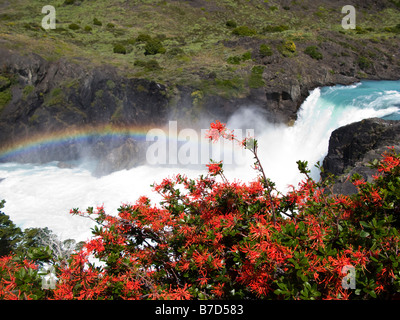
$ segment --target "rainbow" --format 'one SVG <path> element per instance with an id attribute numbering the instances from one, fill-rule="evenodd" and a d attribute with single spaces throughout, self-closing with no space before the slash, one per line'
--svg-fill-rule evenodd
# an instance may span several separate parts
<path id="1" fill-rule="evenodd" d="M 180 141 L 177 128 L 173 131 L 168 125 L 159 127 L 153 126 L 134 126 L 130 127 L 124 126 L 119 127 L 114 125 L 104 125 L 100 126 L 93 126 L 82 128 L 70 128 L 55 132 L 45 133 L 41 133 L 21 139 L 6 146 L 0 148 L 0 162 L 7 162 L 7 159 L 12 159 L 20 155 L 27 154 L 31 152 L 40 151 L 41 148 L 46 147 L 55 148 L 72 142 L 77 143 L 83 143 L 89 141 L 93 138 L 102 138 L 106 139 L 121 138 L 131 138 L 137 141 L 145 141 L 149 138 L 158 136 L 159 133 L 152 133 L 151 129 L 159 129 L 163 131 L 167 140 L 175 139 Z M 200 143 L 205 142 L 201 138 Z M 200 132 L 198 131 L 198 135 L 200 139 Z"/>
<path id="2" fill-rule="evenodd" d="M 42 133 L 29 137 L 24 138 L 10 144 L 0 149 L 0 161 L 4 161 L 22 154 L 36 151 L 44 147 L 57 147 L 71 142 L 72 141 L 76 143 L 88 141 L 92 138 L 133 138 L 134 140 L 145 141 L 149 131 L 151 128 L 146 126 L 138 127 L 118 127 L 109 125 L 107 126 L 101 126 L 93 127 L 68 129 L 49 133 Z"/>

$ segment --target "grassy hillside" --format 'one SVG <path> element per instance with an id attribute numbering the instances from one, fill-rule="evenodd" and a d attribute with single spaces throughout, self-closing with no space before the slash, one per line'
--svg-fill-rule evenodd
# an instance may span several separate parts
<path id="1" fill-rule="evenodd" d="M 326 42 L 342 43 L 343 47 L 363 57 L 359 63 L 367 65 L 377 54 L 385 41 L 392 43 L 398 41 L 400 16 L 399 3 L 395 1 L 383 1 L 387 6 L 375 6 L 373 1 L 359 1 L 357 8 L 357 29 L 345 31 L 341 26 L 342 15 L 341 8 L 347 1 L 324 1 L 298 0 L 288 1 L 266 0 L 220 0 L 167 1 L 155 0 L 54 0 L 18 0 L 10 1 L 0 0 L 0 37 L 1 45 L 24 52 L 35 52 L 49 60 L 55 60 L 62 57 L 78 61 L 85 59 L 95 65 L 107 63 L 118 67 L 125 76 L 147 78 L 166 84 L 188 84 L 206 91 L 238 96 L 250 87 L 261 87 L 264 83 L 260 66 L 271 56 L 277 56 L 281 59 L 290 59 L 310 56 L 317 62 L 323 58 L 317 47 Z M 40 22 L 45 15 L 41 13 L 42 6 L 49 4 L 56 8 L 57 25 L 55 30 L 43 30 Z M 360 43 L 362 48 L 365 40 L 377 50 L 370 51 L 370 56 L 358 53 L 356 44 Z M 339 53 L 332 51 L 332 58 Z"/>

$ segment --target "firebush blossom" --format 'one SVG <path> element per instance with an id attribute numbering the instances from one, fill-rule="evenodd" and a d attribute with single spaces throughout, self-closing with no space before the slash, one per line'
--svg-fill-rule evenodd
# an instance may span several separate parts
<path id="1" fill-rule="evenodd" d="M 221 173 L 222 169 L 222 161 L 218 163 L 213 163 L 205 165 L 208 167 L 208 171 L 211 176 L 215 176 Z"/>
<path id="2" fill-rule="evenodd" d="M 391 149 L 374 166 L 380 174 L 371 182 L 359 179 L 352 179 L 358 190 L 356 194 L 347 196 L 332 194 L 329 181 L 313 181 L 303 163 L 298 164 L 305 177 L 296 187 L 292 186 L 286 194 L 279 193 L 265 176 L 255 142 L 252 148 L 242 143 L 255 156 L 257 179 L 247 183 L 239 181 L 229 182 L 223 174 L 223 163 L 209 163 L 207 175 L 194 179 L 178 174 L 153 185 L 153 190 L 163 198 L 158 205 L 153 205 L 148 197 L 141 197 L 134 203 L 123 204 L 114 215 L 107 214 L 102 206 L 85 210 L 72 209 L 71 214 L 89 218 L 96 222 L 92 237 L 63 264 L 53 261 L 58 279 L 55 289 L 42 290 L 36 262 L 11 255 L 0 257 L 0 299 L 241 299 L 344 300 L 389 299 L 396 298 L 400 292 L 400 232 L 400 156 Z M 223 123 L 215 121 L 207 135 L 214 140 L 218 138 L 236 139 Z M 354 269 L 356 289 L 342 287 L 343 271 L 347 266 Z M 101 267 L 91 263 L 91 257 L 101 261 Z"/>

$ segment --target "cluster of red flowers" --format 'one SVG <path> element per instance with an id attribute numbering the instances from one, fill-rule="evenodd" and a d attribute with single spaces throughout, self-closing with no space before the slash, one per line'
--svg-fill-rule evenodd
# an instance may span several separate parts
<path id="1" fill-rule="evenodd" d="M 221 173 L 222 173 L 222 161 L 218 163 L 212 163 L 205 165 L 208 167 L 208 171 L 211 176 L 216 176 Z"/>
<path id="2" fill-rule="evenodd" d="M 233 132 L 233 131 L 230 130 L 226 128 L 226 124 L 220 122 L 220 121 L 216 120 L 215 123 L 211 123 L 210 128 L 206 133 L 206 138 L 213 142 L 217 142 L 221 137 L 230 140 L 235 140 L 236 138 Z"/>
<path id="3" fill-rule="evenodd" d="M 222 163 L 208 164 L 209 175 L 193 180 L 181 175 L 166 179 L 153 187 L 163 198 L 160 206 L 152 205 L 148 198 L 140 197 L 135 204 L 122 204 L 117 216 L 107 215 L 102 207 L 84 212 L 73 210 L 73 214 L 89 217 L 99 223 L 93 230 L 94 237 L 72 256 L 69 264 L 57 266 L 57 286 L 51 293 L 53 299 L 217 299 L 222 298 L 279 299 L 346 299 L 393 298 L 400 290 L 399 214 L 400 156 L 391 151 L 377 165 L 378 175 L 373 184 L 355 178 L 359 192 L 352 196 L 331 194 L 323 181 L 317 182 L 308 177 L 285 195 L 275 192 L 263 176 L 249 183 L 228 182 L 224 176 Z M 0 280 L 0 297 L 6 297 L 17 289 L 12 277 L 14 270 L 9 258 L 3 258 L 0 272 L 9 272 L 8 280 Z M 356 288 L 342 286 L 346 268 L 354 268 Z M 226 126 L 217 121 L 211 127 L 213 139 L 226 136 Z M 102 264 L 89 263 L 93 257 Z M 234 137 L 230 131 L 228 138 Z"/>
<path id="4" fill-rule="evenodd" d="M 11 256 L 6 256 L 0 257 L 0 298 L 6 300 L 34 299 L 35 298 L 32 294 L 33 288 L 31 287 L 37 286 L 37 277 L 35 277 L 35 271 L 37 270 L 37 266 L 33 262 L 25 260 L 19 261 L 22 259 L 14 259 L 14 257 L 10 255 Z M 18 283 L 19 282 L 18 275 L 30 279 L 25 288 L 19 288 Z"/>

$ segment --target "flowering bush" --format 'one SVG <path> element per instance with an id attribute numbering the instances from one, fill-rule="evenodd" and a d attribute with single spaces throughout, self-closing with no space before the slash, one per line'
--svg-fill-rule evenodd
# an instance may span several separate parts
<path id="1" fill-rule="evenodd" d="M 154 191 L 160 194 L 163 199 L 159 206 L 153 205 L 147 197 L 141 197 L 133 204 L 124 204 L 118 210 L 118 216 L 107 215 L 102 207 L 87 209 L 85 213 L 73 208 L 70 213 L 94 219 L 97 223 L 93 230 L 94 237 L 72 256 L 68 264 L 57 266 L 57 287 L 46 295 L 56 299 L 232 299 L 236 298 L 257 299 L 395 299 L 400 291 L 399 241 L 400 211 L 400 158 L 392 148 L 373 164 L 378 171 L 371 184 L 354 175 L 353 181 L 359 192 L 351 196 L 337 195 L 330 192 L 331 183 L 310 179 L 307 163 L 298 161 L 299 170 L 304 174 L 304 180 L 285 194 L 281 194 L 266 176 L 257 154 L 258 145 L 254 137 L 238 141 L 232 131 L 227 130 L 224 124 L 217 122 L 212 124 L 207 136 L 212 142 L 222 138 L 234 140 L 253 153 L 258 178 L 248 183 L 229 182 L 224 175 L 222 162 L 208 164 L 209 173 L 194 180 L 180 174 L 152 186 Z M 0 284 L 2 297 L 6 299 L 8 280 L 1 279 Z M 350 278 L 346 270 L 352 270 L 354 285 L 349 285 Z M 7 271 L 11 280 L 14 270 L 11 266 Z M 99 260 L 101 265 L 90 263 L 93 257 Z M 11 288 L 17 291 L 18 285 Z"/>
<path id="2" fill-rule="evenodd" d="M 0 299 L 4 300 L 35 299 L 33 300 L 44 298 L 45 292 L 41 290 L 41 279 L 37 271 L 37 267 L 33 262 L 21 259 L 11 256 L 0 257 Z"/>

